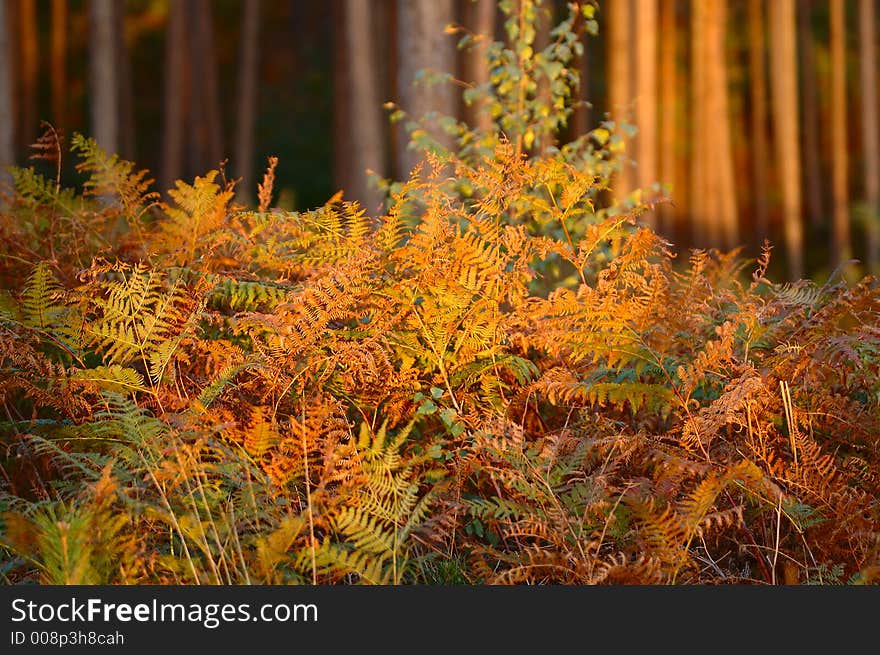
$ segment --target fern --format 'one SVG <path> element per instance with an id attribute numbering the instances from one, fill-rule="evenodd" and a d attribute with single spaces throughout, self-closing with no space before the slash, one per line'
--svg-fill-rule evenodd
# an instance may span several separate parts
<path id="1" fill-rule="evenodd" d="M 76 165 L 77 170 L 90 174 L 84 185 L 85 194 L 100 196 L 112 196 L 121 204 L 124 217 L 133 222 L 139 220 L 146 207 L 159 198 L 158 193 L 148 191 L 154 180 L 147 178 L 148 170 L 135 171 L 135 163 L 123 160 L 114 154 L 108 155 L 92 138 L 76 133 L 71 140 L 71 150 L 79 155 L 81 161 Z"/>
<path id="2" fill-rule="evenodd" d="M 181 340 L 191 328 L 196 309 L 179 284 L 165 291 L 163 276 L 138 264 L 123 281 L 107 283 L 106 297 L 96 299 L 98 315 L 86 325 L 85 331 L 92 344 L 99 347 L 108 365 L 127 365 L 137 362 L 147 372 L 152 385 L 159 384 Z"/>
<path id="3" fill-rule="evenodd" d="M 62 296 L 62 288 L 52 273 L 48 263 L 44 261 L 38 264 L 27 281 L 21 301 L 21 309 L 22 319 L 25 325 L 47 331 L 61 323 L 66 310 L 65 306 L 57 302 Z"/>
<path id="4" fill-rule="evenodd" d="M 172 255 L 180 265 L 195 263 L 197 254 L 201 249 L 201 241 L 206 235 L 220 227 L 225 222 L 227 206 L 235 194 L 231 188 L 222 188 L 215 181 L 219 171 L 214 170 L 203 176 L 197 176 L 192 185 L 179 181 L 167 192 L 177 206 L 163 205 L 167 217 L 158 224 L 158 230 L 152 245 L 156 252 Z"/>

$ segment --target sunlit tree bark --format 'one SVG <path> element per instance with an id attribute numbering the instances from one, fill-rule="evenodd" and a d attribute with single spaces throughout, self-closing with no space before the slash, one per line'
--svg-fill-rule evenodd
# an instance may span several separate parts
<path id="1" fill-rule="evenodd" d="M 843 0 L 830 0 L 831 109 L 831 135 L 832 141 L 831 152 L 833 215 L 832 266 L 851 258 L 850 225 L 848 182 L 848 156 L 846 126 L 846 73 L 845 50 L 845 9 Z"/>
<path id="2" fill-rule="evenodd" d="M 782 209 L 789 274 L 796 279 L 804 275 L 803 256 L 803 235 L 799 135 L 799 123 L 794 0 L 774 0 L 768 3 L 770 32 L 772 119 L 775 143 L 775 155 L 779 182 L 782 193 Z"/>
<path id="3" fill-rule="evenodd" d="M 880 271 L 880 134 L 878 134 L 878 105 L 877 35 L 876 30 L 877 14 L 874 0 L 860 0 L 859 10 L 860 78 L 862 109 L 862 148 L 864 155 L 864 189 L 866 208 L 868 213 L 866 255 L 866 261 L 870 269 L 876 273 Z"/>
<path id="4" fill-rule="evenodd" d="M 638 132 L 635 141 L 637 169 L 637 186 L 645 191 L 658 180 L 657 143 L 657 65 L 658 44 L 657 33 L 658 9 L 657 0 L 635 0 L 636 43 L 635 108 Z M 656 227 L 656 217 L 653 212 L 648 212 L 642 218 L 649 226 Z"/>
<path id="5" fill-rule="evenodd" d="M 577 138 L 587 133 L 591 128 L 591 100 L 595 99 L 591 97 L 590 90 L 591 78 L 589 69 L 592 62 L 591 46 L 594 38 L 588 34 L 580 36 L 583 47 L 582 55 L 573 55 L 572 66 L 576 69 L 579 80 L 579 86 L 575 98 L 575 102 L 570 120 L 572 138 Z"/>
<path id="6" fill-rule="evenodd" d="M 731 120 L 726 60 L 724 47 L 727 22 L 727 0 L 704 0 L 709 6 L 709 20 L 707 25 L 706 46 L 708 117 L 705 135 L 711 145 L 711 161 L 706 162 L 710 167 L 708 174 L 715 178 L 713 184 L 716 193 L 708 200 L 715 205 L 709 220 L 714 232 L 719 234 L 711 240 L 714 245 L 722 244 L 727 248 L 734 248 L 739 242 L 735 178 L 731 137 Z"/>
<path id="7" fill-rule="evenodd" d="M 430 112 L 452 116 L 456 115 L 456 99 L 450 84 L 427 85 L 424 81 L 416 79 L 420 69 L 432 73 L 447 73 L 455 70 L 455 42 L 443 29 L 453 21 L 453 0 L 397 0 L 398 67 L 397 85 L 400 104 L 413 120 L 421 118 Z M 421 155 L 407 147 L 407 138 L 401 139 L 401 150 L 398 159 L 402 167 L 400 177 L 408 176 L 413 167 L 421 161 Z M 451 145 L 443 136 L 435 122 L 427 125 L 434 136 L 447 145 Z"/>
<path id="8" fill-rule="evenodd" d="M 465 4 L 465 19 L 468 29 L 479 38 L 466 54 L 464 61 L 464 81 L 478 86 L 487 84 L 489 80 L 489 68 L 486 56 L 488 46 L 494 39 L 497 14 L 497 3 L 493 0 L 467 0 Z M 476 102 L 471 107 L 467 108 L 466 113 L 469 123 L 485 131 L 491 130 L 493 126 L 492 115 Z"/>
<path id="9" fill-rule="evenodd" d="M 607 50 L 606 56 L 607 64 L 608 109 L 612 119 L 618 121 L 632 122 L 632 91 L 633 87 L 632 74 L 633 67 L 632 58 L 631 0 L 607 0 L 603 6 L 606 14 Z M 624 163 L 623 169 L 615 175 L 612 185 L 615 196 L 621 198 L 627 196 L 633 188 L 633 175 L 629 163 Z"/>
<path id="10" fill-rule="evenodd" d="M 538 53 L 544 50 L 550 43 L 550 33 L 554 19 L 552 2 L 545 2 L 538 5 L 535 40 L 533 46 L 534 52 Z M 537 94 L 543 104 L 549 107 L 551 103 L 551 95 L 549 83 L 546 78 L 540 78 Z M 556 134 L 543 134 L 535 146 L 536 153 L 544 153 L 556 142 Z"/>
<path id="11" fill-rule="evenodd" d="M 659 64 L 660 88 L 660 133 L 659 137 L 660 159 L 660 182 L 671 187 L 671 199 L 673 204 L 664 204 L 659 211 L 662 232 L 672 240 L 675 236 L 675 215 L 683 209 L 683 180 L 680 175 L 679 155 L 678 100 L 682 93 L 678 69 L 678 51 L 677 0 L 660 0 L 660 60 Z"/>
<path id="12" fill-rule="evenodd" d="M 750 132 L 751 178 L 755 231 L 760 243 L 769 236 L 768 201 L 768 186 L 767 182 L 769 153 L 767 127 L 767 77 L 765 60 L 766 54 L 766 47 L 764 15 L 764 0 L 748 0 L 749 59 Z"/>
<path id="13" fill-rule="evenodd" d="M 691 0 L 690 8 L 691 12 L 691 62 L 690 143 L 690 198 L 689 205 L 693 244 L 698 247 L 705 247 L 708 241 L 706 224 L 709 207 L 708 199 L 712 193 L 708 173 L 710 154 L 710 145 L 707 139 L 707 126 L 708 88 L 706 83 L 707 25 L 709 8 L 704 0 Z"/>

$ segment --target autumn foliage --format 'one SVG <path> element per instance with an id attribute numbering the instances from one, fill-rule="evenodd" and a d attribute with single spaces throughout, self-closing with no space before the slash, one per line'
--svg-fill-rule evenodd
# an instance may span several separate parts
<path id="1" fill-rule="evenodd" d="M 18 169 L 0 219 L 0 359 L 3 575 L 8 583 L 215 584 L 363 583 L 736 584 L 877 583 L 880 568 L 880 286 L 876 279 L 778 282 L 766 279 L 771 247 L 756 261 L 743 261 L 738 252 L 694 251 L 685 263 L 639 217 L 663 198 L 614 206 L 605 201 L 618 125 L 604 124 L 574 143 L 539 154 L 529 151 L 542 117 L 538 110 L 504 134 L 459 130 L 457 153 L 434 147 L 406 182 L 386 185 L 386 210 L 375 218 L 339 193 L 314 211 L 294 213 L 271 208 L 273 161 L 260 188 L 258 210 L 236 205 L 233 182 L 217 169 L 157 196 L 146 174 L 78 135 L 70 142 L 86 182 L 76 191 L 33 169 Z M 66 153 L 50 132 L 38 154 L 59 167 Z"/>

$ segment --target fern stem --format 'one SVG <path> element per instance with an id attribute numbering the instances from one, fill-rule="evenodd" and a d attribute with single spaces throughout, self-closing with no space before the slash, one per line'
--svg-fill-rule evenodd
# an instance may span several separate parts
<path id="1" fill-rule="evenodd" d="M 580 263 L 575 261 L 576 257 L 576 249 L 566 223 L 568 210 L 561 210 L 558 205 L 554 195 L 548 183 L 545 183 L 545 186 L 556 210 L 562 213 L 559 220 L 567 241 L 572 253 L 572 259 L 569 260 L 575 267 L 584 286 L 588 286 L 585 276 L 583 272 L 583 267 Z"/>
<path id="2" fill-rule="evenodd" d="M 149 463 L 143 455 L 139 448 L 138 453 L 152 481 L 157 490 L 174 528 L 180 536 L 183 551 L 193 576 L 194 582 L 198 585 L 200 580 L 191 555 L 189 551 L 184 533 L 168 500 L 166 493 L 157 479 Z"/>
<path id="3" fill-rule="evenodd" d="M 306 493 L 308 524 L 309 522 L 312 584 L 317 586 L 316 559 L 316 555 L 314 525 L 310 486 L 309 461 L 306 433 L 306 425 L 305 400 L 303 399 L 301 416 L 302 428 L 302 442 L 304 462 L 304 470 Z"/>

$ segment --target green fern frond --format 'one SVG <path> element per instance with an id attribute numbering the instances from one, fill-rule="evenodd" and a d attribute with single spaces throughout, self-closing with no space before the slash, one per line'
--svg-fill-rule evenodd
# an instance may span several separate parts
<path id="1" fill-rule="evenodd" d="M 82 200 L 77 195 L 75 189 L 65 188 L 59 189 L 56 182 L 36 172 L 33 167 L 23 168 L 13 166 L 9 169 L 13 177 L 13 183 L 17 196 L 35 208 L 39 206 L 56 207 L 71 215 L 76 215 L 84 208 Z"/>
<path id="2" fill-rule="evenodd" d="M 134 369 L 118 365 L 98 366 L 88 369 L 77 369 L 70 374 L 69 379 L 72 381 L 94 385 L 100 390 L 114 392 L 131 392 L 145 389 L 143 376 Z"/>
<path id="3" fill-rule="evenodd" d="M 63 297 L 63 289 L 53 274 L 48 262 L 40 261 L 27 281 L 21 301 L 21 315 L 25 325 L 47 331 L 63 323 L 62 319 L 68 309 L 57 301 Z"/>
<path id="4" fill-rule="evenodd" d="M 193 310 L 191 300 L 179 284 L 175 284 L 167 291 L 162 276 L 139 265 L 122 280 L 108 283 L 107 298 L 97 298 L 95 302 L 100 314 L 86 325 L 85 330 L 92 344 L 97 346 L 108 365 L 126 365 L 137 362 L 147 368 L 152 384 L 158 384 L 182 338 L 189 328 Z"/>

